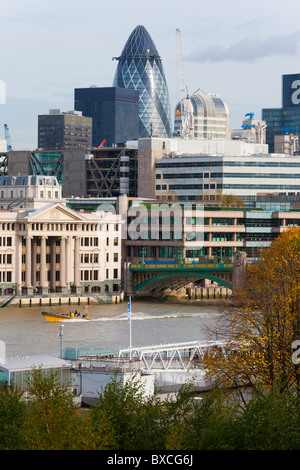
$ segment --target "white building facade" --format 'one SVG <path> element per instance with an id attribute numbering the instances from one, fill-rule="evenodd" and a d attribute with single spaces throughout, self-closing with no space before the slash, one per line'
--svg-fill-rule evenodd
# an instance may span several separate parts
<path id="1" fill-rule="evenodd" d="M 62 200 L 57 200 L 56 196 L 60 197 L 60 186 L 51 179 L 49 187 L 45 183 L 43 177 L 37 185 L 35 180 L 32 185 L 15 185 L 15 181 L 7 179 L 0 190 L 10 195 L 10 191 L 24 191 L 29 198 L 18 205 L 7 204 L 0 212 L 0 295 L 44 296 L 91 295 L 107 296 L 120 291 L 121 281 L 121 221 L 118 215 L 102 211 L 96 212 L 75 211 L 67 207 Z M 5 205 L 5 195 L 3 194 L 2 205 Z M 8 200 L 14 200 L 16 194 Z M 26 208 L 20 208 L 23 203 Z"/>
<path id="2" fill-rule="evenodd" d="M 241 140 L 203 139 L 186 139 L 180 138 L 166 139 L 151 138 L 139 140 L 138 161 L 138 197 L 167 200 L 207 200 L 214 197 L 218 194 L 239 196 L 245 200 L 252 200 L 260 193 L 276 193 L 294 195 L 300 193 L 300 157 L 296 155 L 276 154 L 268 154 L 268 145 L 262 143 L 246 142 Z"/>
<path id="3" fill-rule="evenodd" d="M 234 195 L 246 200 L 254 200 L 258 193 L 280 193 L 292 195 L 300 194 L 300 157 L 275 154 L 261 154 L 245 156 L 216 156 L 218 155 L 178 155 L 157 160 L 155 164 L 156 178 L 155 190 L 158 196 L 172 195 L 180 199 L 186 198 L 194 200 L 206 196 L 206 200 L 220 193 L 224 195 Z"/>

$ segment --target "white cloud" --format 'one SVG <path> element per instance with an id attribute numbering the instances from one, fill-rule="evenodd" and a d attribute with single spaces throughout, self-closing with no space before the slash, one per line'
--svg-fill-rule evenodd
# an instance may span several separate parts
<path id="1" fill-rule="evenodd" d="M 185 57 L 186 60 L 198 62 L 218 62 L 223 61 L 246 62 L 254 62 L 265 57 L 280 55 L 291 56 L 295 56 L 297 53 L 300 36 L 300 32 L 297 32 L 284 37 L 277 35 L 272 36 L 262 39 L 249 38 L 243 39 L 226 47 L 219 45 L 213 46 L 203 49 L 199 48 L 193 53 Z"/>

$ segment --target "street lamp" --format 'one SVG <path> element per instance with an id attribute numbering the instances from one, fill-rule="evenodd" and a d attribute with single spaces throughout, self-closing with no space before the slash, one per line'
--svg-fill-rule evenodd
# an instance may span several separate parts
<path id="1" fill-rule="evenodd" d="M 142 256 L 142 264 L 145 264 L 144 260 L 145 254 L 145 248 L 142 248 L 141 252 Z"/>

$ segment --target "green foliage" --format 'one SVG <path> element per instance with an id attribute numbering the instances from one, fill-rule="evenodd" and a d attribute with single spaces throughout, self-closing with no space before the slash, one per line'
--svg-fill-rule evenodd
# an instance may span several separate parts
<path id="1" fill-rule="evenodd" d="M 185 413 L 191 409 L 190 398 L 190 392 L 188 387 L 183 387 L 174 400 L 170 398 L 162 402 L 158 397 L 145 398 L 142 384 L 135 376 L 130 379 L 123 385 L 121 381 L 116 374 L 111 381 L 102 391 L 99 396 L 99 402 L 92 410 L 92 421 L 95 426 L 100 426 L 104 419 L 108 424 L 108 428 L 113 438 L 111 443 L 113 449 L 124 450 L 145 450 L 164 449 L 166 444 L 167 438 L 170 432 L 170 427 L 178 424 L 183 425 Z"/>
<path id="2" fill-rule="evenodd" d="M 5 387 L 0 389 L 0 450 L 20 450 L 24 445 L 24 438 L 22 428 L 25 420 L 26 412 L 26 408 L 25 403 L 21 401 L 21 392 Z"/>
<path id="3" fill-rule="evenodd" d="M 154 450 L 300 450 L 300 432 L 299 397 L 295 390 L 284 391 L 277 389 L 254 391 L 251 399 L 246 403 L 237 400 L 238 393 L 230 394 L 222 389 L 214 389 L 200 401 L 194 401 L 190 384 L 185 386 L 174 396 L 161 401 L 158 396 L 146 398 L 143 392 L 143 387 L 137 377 L 133 377 L 123 385 L 117 374 L 112 379 L 100 393 L 98 403 L 89 410 L 78 409 L 74 406 L 72 396 L 67 388 L 59 384 L 54 373 L 44 376 L 41 370 L 33 371 L 30 389 L 31 397 L 28 402 L 23 400 L 20 392 L 6 388 L 0 389 L 0 450 Z"/>
<path id="4" fill-rule="evenodd" d="M 77 410 L 73 401 L 73 396 L 67 387 L 58 381 L 56 372 L 50 371 L 45 375 L 41 369 L 34 369 L 31 375 L 29 386 L 29 397 L 27 407 L 28 417 L 25 423 L 26 445 L 28 449 L 55 450 L 65 450 L 81 448 L 82 444 L 81 439 L 81 434 L 77 431 L 82 429 L 83 421 L 77 415 Z"/>
<path id="5" fill-rule="evenodd" d="M 299 399 L 295 393 L 291 391 L 281 393 L 273 389 L 265 395 L 259 394 L 255 394 L 237 423 L 236 436 L 237 445 L 242 449 L 253 450 L 300 450 L 300 418 Z"/>

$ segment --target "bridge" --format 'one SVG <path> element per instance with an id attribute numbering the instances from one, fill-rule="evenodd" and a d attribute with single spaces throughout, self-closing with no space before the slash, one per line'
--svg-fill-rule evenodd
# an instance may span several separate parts
<path id="1" fill-rule="evenodd" d="M 165 261 L 167 262 L 157 261 L 142 262 L 137 264 L 129 263 L 127 267 L 125 289 L 127 294 L 137 294 L 142 295 L 149 292 L 158 293 L 168 289 L 177 290 L 191 283 L 195 283 L 200 279 L 208 279 L 215 282 L 231 290 L 236 286 L 238 281 L 242 278 L 244 269 L 246 265 L 246 253 L 242 252 L 236 252 L 231 263 L 225 263 L 221 261 L 216 262 L 198 263 L 192 262 L 192 263 Z"/>

